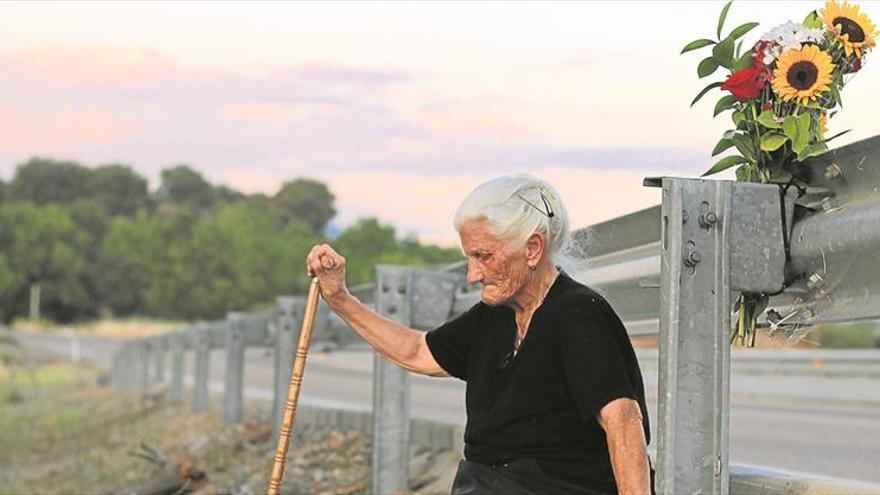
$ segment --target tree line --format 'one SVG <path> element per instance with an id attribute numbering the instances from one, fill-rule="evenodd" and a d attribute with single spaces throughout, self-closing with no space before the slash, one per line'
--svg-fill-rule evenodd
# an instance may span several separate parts
<path id="1" fill-rule="evenodd" d="M 150 192 L 147 180 L 124 163 L 88 167 L 72 161 L 33 158 L 18 166 L 10 183 L 0 182 L 0 317 L 5 323 L 28 314 L 33 288 L 39 287 L 41 315 L 61 323 L 109 315 L 191 319 L 221 317 L 228 311 L 246 311 L 271 302 L 277 294 L 304 294 L 308 284 L 304 266 L 305 255 L 313 244 L 327 240 L 326 227 L 336 213 L 334 196 L 323 182 L 298 177 L 283 184 L 275 195 L 245 194 L 227 186 L 212 184 L 189 165 L 178 165 L 162 170 L 159 188 Z M 399 239 L 393 227 L 373 218 L 363 218 L 331 240 L 349 258 L 348 281 L 352 285 L 373 281 L 376 263 L 424 265 L 448 263 L 462 258 L 458 250 L 419 243 L 413 239 Z"/>

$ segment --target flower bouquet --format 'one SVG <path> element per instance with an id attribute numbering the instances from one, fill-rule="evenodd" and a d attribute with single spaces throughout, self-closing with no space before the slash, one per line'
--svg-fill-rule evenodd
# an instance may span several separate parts
<path id="1" fill-rule="evenodd" d="M 704 79 L 722 68 L 729 70 L 728 76 L 703 88 L 691 103 L 691 107 L 713 89 L 727 91 L 714 106 L 714 117 L 731 110 L 732 128 L 725 132 L 712 151 L 712 157 L 734 148 L 735 152 L 720 159 L 703 175 L 710 175 L 736 166 L 736 180 L 779 184 L 786 188 L 793 186 L 803 190 L 808 184 L 799 163 L 828 150 L 827 143 L 847 131 L 828 137 L 827 122 L 842 107 L 841 92 L 852 76 L 863 67 L 866 56 L 875 45 L 875 37 L 879 34 L 868 17 L 855 5 L 828 0 L 822 10 L 810 12 L 802 22 L 788 22 L 767 32 L 751 48 L 743 49 L 743 37 L 759 25 L 754 21 L 735 28 L 725 37 L 720 36 L 732 1 L 722 8 L 717 27 L 717 39 L 699 39 L 687 44 L 680 53 L 711 47 L 711 54 L 700 61 L 696 72 Z M 754 346 L 755 321 L 769 298 L 762 294 L 743 294 L 737 302 L 738 322 L 733 338 Z"/>

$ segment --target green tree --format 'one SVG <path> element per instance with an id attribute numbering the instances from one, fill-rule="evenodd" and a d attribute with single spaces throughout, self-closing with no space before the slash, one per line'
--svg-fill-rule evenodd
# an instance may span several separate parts
<path id="1" fill-rule="evenodd" d="M 416 264 L 433 265 L 441 265 L 453 263 L 463 260 L 463 256 L 459 247 L 443 247 L 435 245 L 423 245 L 414 237 L 408 237 L 398 243 L 398 250 L 407 256 L 411 259 L 417 260 Z"/>
<path id="2" fill-rule="evenodd" d="M 114 216 L 120 215 L 131 216 L 141 209 L 150 207 L 151 202 L 148 190 L 148 183 L 146 179 L 132 170 L 128 165 L 111 164 L 98 167 L 92 170 L 87 183 L 87 193 L 88 197 L 104 207 L 109 215 Z"/>
<path id="3" fill-rule="evenodd" d="M 161 266 L 164 256 L 160 245 L 156 219 L 147 216 L 146 211 L 141 211 L 135 218 L 117 217 L 102 241 L 95 272 L 95 281 L 102 305 L 117 315 L 128 315 L 146 312 L 146 295 L 153 278 L 153 273 Z"/>
<path id="4" fill-rule="evenodd" d="M 161 184 L 157 192 L 157 197 L 159 201 L 192 208 L 197 211 L 209 210 L 213 207 L 216 200 L 216 194 L 213 186 L 198 172 L 186 165 L 179 165 L 161 171 Z"/>
<path id="5" fill-rule="evenodd" d="M 192 314 L 201 317 L 219 317 L 231 310 L 247 310 L 271 300 L 280 293 L 305 292 L 309 280 L 304 274 L 304 261 L 309 249 L 317 240 L 308 225 L 299 221 L 291 221 L 280 231 L 276 230 L 272 205 L 264 202 L 245 202 L 223 207 L 215 217 L 203 217 L 194 230 L 192 249 L 196 256 L 193 265 L 203 283 L 193 288 L 189 295 Z"/>
<path id="6" fill-rule="evenodd" d="M 9 201 L 32 201 L 38 204 L 59 203 L 69 203 L 86 197 L 88 184 L 90 177 L 90 170 L 76 162 L 68 161 L 57 161 L 50 159 L 35 157 L 17 167 L 13 179 L 8 187 Z"/>
<path id="7" fill-rule="evenodd" d="M 282 221 L 286 223 L 294 219 L 300 219 L 308 223 L 316 234 L 322 233 L 330 220 L 336 213 L 334 205 L 335 198 L 325 184 L 311 179 L 303 178 L 299 178 L 284 183 L 274 199 L 281 209 Z"/>
<path id="8" fill-rule="evenodd" d="M 414 238 L 398 241 L 395 236 L 395 230 L 393 226 L 381 224 L 376 218 L 363 218 L 342 232 L 333 243 L 347 259 L 347 280 L 349 284 L 355 285 L 372 282 L 375 278 L 375 265 L 380 264 L 393 264 L 414 266 L 443 265 L 461 260 L 462 256 L 459 250 L 454 248 L 443 248 L 431 245 L 423 246 Z"/>
<path id="9" fill-rule="evenodd" d="M 234 203 L 245 199 L 247 196 L 241 192 L 224 185 L 221 185 L 215 188 L 215 195 L 218 201 L 223 204 Z"/>
<path id="10" fill-rule="evenodd" d="M 290 222 L 279 231 L 276 227 L 273 203 L 249 199 L 223 207 L 214 215 L 195 216 L 190 210 L 180 209 L 159 221 L 157 238 L 161 239 L 160 245 L 150 249 L 160 253 L 159 258 L 150 262 L 153 268 L 145 299 L 150 312 L 160 316 L 190 318 L 220 318 L 229 310 L 247 310 L 271 300 L 280 293 L 304 292 L 309 282 L 304 273 L 304 260 L 309 249 L 317 240 L 308 225 L 299 221 Z"/>
<path id="11" fill-rule="evenodd" d="M 8 195 L 7 188 L 8 190 L 8 185 L 4 181 L 0 180 L 0 204 L 7 200 L 6 199 Z"/>
<path id="12" fill-rule="evenodd" d="M 335 239 L 334 243 L 346 258 L 347 266 L 347 282 L 354 285 L 366 283 L 374 280 L 375 265 L 383 254 L 392 252 L 396 248 L 395 229 L 389 225 L 383 225 L 375 218 L 364 218 L 357 221 L 356 224 L 346 229 Z"/>
<path id="13" fill-rule="evenodd" d="M 0 234 L 6 266 L 12 272 L 3 276 L 12 283 L 4 290 L 3 316 L 6 321 L 15 316 L 26 314 L 29 292 L 32 284 L 39 283 L 42 289 L 41 302 L 43 314 L 55 320 L 65 322 L 81 317 L 95 315 L 95 300 L 88 284 L 87 262 L 80 247 L 89 244 L 88 234 L 78 229 L 71 215 L 59 205 L 38 206 L 29 202 L 0 205 Z"/>
<path id="14" fill-rule="evenodd" d="M 193 233 L 200 216 L 187 207 L 181 207 L 167 214 L 155 216 L 156 224 L 153 234 L 158 242 L 159 258 L 151 261 L 151 279 L 146 295 L 146 305 L 148 313 L 156 316 L 193 318 L 199 316 L 193 313 L 190 294 L 200 285 L 204 283 L 197 268 L 198 257 L 193 248 Z"/>

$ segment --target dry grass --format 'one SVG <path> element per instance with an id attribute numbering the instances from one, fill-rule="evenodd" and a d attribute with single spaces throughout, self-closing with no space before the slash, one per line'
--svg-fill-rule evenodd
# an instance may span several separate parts
<path id="1" fill-rule="evenodd" d="M 96 371 L 85 368 L 53 364 L 50 372 L 38 372 L 51 379 L 35 382 L 36 386 L 18 384 L 19 396 L 11 401 L 8 394 L 4 395 L 0 418 L 0 494 L 44 493 L 110 493 L 129 492 L 152 484 L 166 473 L 172 473 L 179 462 L 187 462 L 206 474 L 207 482 L 198 487 L 200 493 L 257 493 L 265 490 L 274 452 L 267 411 L 252 414 L 252 419 L 238 425 L 226 425 L 217 411 L 197 415 L 189 412 L 185 406 L 169 404 L 161 390 L 142 397 L 139 393 L 119 393 L 110 388 L 96 386 Z M 298 447 L 288 460 L 283 493 L 314 493 L 363 492 L 368 483 L 368 446 L 362 436 L 354 432 L 329 429 L 317 430 L 305 428 L 296 438 Z M 145 451 L 145 444 L 155 448 L 166 460 L 164 467 L 134 455 Z"/>
<path id="2" fill-rule="evenodd" d="M 186 323 L 162 320 L 155 320 L 143 318 L 118 319 L 109 318 L 69 325 L 58 325 L 46 321 L 16 320 L 13 324 L 13 329 L 20 331 L 45 331 L 49 330 L 64 333 L 80 333 L 100 336 L 134 338 L 164 333 L 187 325 Z"/>

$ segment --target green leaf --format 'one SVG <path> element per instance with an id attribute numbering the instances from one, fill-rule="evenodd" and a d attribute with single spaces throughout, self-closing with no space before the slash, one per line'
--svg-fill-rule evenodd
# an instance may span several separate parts
<path id="1" fill-rule="evenodd" d="M 708 39 L 697 39 L 687 44 L 682 50 L 680 54 L 683 54 L 687 52 L 717 43 L 715 41 Z"/>
<path id="2" fill-rule="evenodd" d="M 763 110 L 756 120 L 764 127 L 770 129 L 782 129 L 782 127 L 776 120 L 775 115 L 772 110 Z"/>
<path id="3" fill-rule="evenodd" d="M 795 161 L 799 162 L 807 159 L 811 157 L 817 156 L 827 152 L 828 148 L 825 143 L 813 143 L 809 145 L 804 147 L 797 155 Z"/>
<path id="4" fill-rule="evenodd" d="M 810 113 L 802 113 L 797 116 L 797 124 L 799 141 L 795 142 L 793 139 L 792 150 L 799 154 L 809 143 L 810 139 L 810 126 L 812 117 Z"/>
<path id="5" fill-rule="evenodd" d="M 735 43 L 733 38 L 728 37 L 713 47 L 713 56 L 721 66 L 730 69 L 733 65 L 733 56 Z"/>
<path id="6" fill-rule="evenodd" d="M 698 101 L 710 90 L 720 86 L 724 83 L 720 82 L 715 82 L 710 84 L 701 90 L 699 94 L 694 98 L 690 105 L 691 107 Z"/>
<path id="7" fill-rule="evenodd" d="M 752 167 L 748 164 L 739 167 L 736 171 L 736 177 L 738 181 L 745 182 L 749 182 L 751 177 L 751 173 Z"/>
<path id="8" fill-rule="evenodd" d="M 732 108 L 737 101 L 733 95 L 726 95 L 718 100 L 714 109 L 713 117 L 719 114 L 724 111 Z"/>
<path id="9" fill-rule="evenodd" d="M 838 86 L 836 84 L 832 84 L 830 87 L 830 91 L 831 91 L 835 101 L 837 105 L 843 108 L 842 100 L 840 94 Z"/>
<path id="10" fill-rule="evenodd" d="M 809 137 L 809 114 L 805 113 L 797 116 L 790 115 L 785 117 L 783 124 L 783 130 L 785 134 L 792 142 L 792 149 L 795 153 L 799 153 L 806 147 Z M 806 126 L 802 125 L 803 120 L 803 116 L 806 116 Z"/>
<path id="11" fill-rule="evenodd" d="M 716 71 L 719 65 L 718 61 L 713 57 L 711 56 L 704 59 L 699 63 L 698 68 L 698 76 L 702 78 L 712 74 Z"/>
<path id="12" fill-rule="evenodd" d="M 753 54 L 751 50 L 747 50 L 747 51 L 734 61 L 731 69 L 733 72 L 737 72 L 746 68 L 752 66 Z"/>
<path id="13" fill-rule="evenodd" d="M 761 150 L 769 152 L 775 151 L 785 144 L 789 139 L 783 134 L 775 132 L 770 132 L 761 136 Z"/>
<path id="14" fill-rule="evenodd" d="M 741 154 L 750 162 L 757 162 L 757 153 L 754 144 L 750 136 L 743 134 L 735 134 L 732 139 L 734 145 Z"/>
<path id="15" fill-rule="evenodd" d="M 723 26 L 727 16 L 728 12 L 733 0 L 730 0 L 723 8 L 720 14 L 717 29 L 717 37 L 720 39 Z"/>
<path id="16" fill-rule="evenodd" d="M 724 132 L 723 137 L 725 139 L 732 140 L 734 135 L 737 133 L 735 129 L 731 130 L 728 130 Z"/>
<path id="17" fill-rule="evenodd" d="M 738 128 L 745 123 L 745 114 L 743 110 L 735 110 L 732 114 L 732 121 Z"/>
<path id="18" fill-rule="evenodd" d="M 706 172 L 701 176 L 706 176 L 714 174 L 730 168 L 730 167 L 749 162 L 744 157 L 736 155 L 731 155 L 721 159 L 717 162 Z"/>
<path id="19" fill-rule="evenodd" d="M 741 37 L 759 25 L 759 22 L 750 22 L 741 25 L 733 30 L 727 37 L 736 40 Z"/>
<path id="20" fill-rule="evenodd" d="M 823 27 L 823 21 L 819 16 L 816 10 L 814 10 L 807 15 L 802 23 L 805 27 L 814 29 Z"/>
<path id="21" fill-rule="evenodd" d="M 733 141 L 726 138 L 722 138 L 715 146 L 712 151 L 711 156 L 715 156 L 719 154 L 733 146 Z"/>

